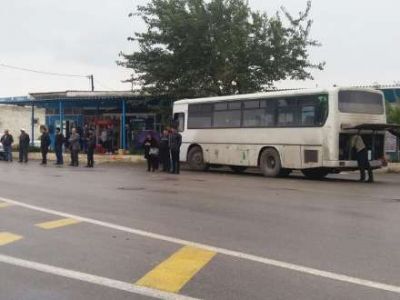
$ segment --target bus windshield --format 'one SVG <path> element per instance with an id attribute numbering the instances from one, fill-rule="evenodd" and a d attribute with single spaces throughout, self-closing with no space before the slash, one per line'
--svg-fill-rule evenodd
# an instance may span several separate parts
<path id="1" fill-rule="evenodd" d="M 373 114 L 383 114 L 384 112 L 383 98 L 381 94 L 371 92 L 363 91 L 339 91 L 339 108 L 340 112 L 347 113 Z"/>

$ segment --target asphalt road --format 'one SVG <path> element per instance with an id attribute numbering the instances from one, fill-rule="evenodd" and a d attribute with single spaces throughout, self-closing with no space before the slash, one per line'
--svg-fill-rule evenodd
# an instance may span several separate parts
<path id="1" fill-rule="evenodd" d="M 235 174 L 223 171 L 201 173 L 185 171 L 178 175 L 145 172 L 143 166 L 101 165 L 93 169 L 48 166 L 44 168 L 33 162 L 28 165 L 2 163 L 0 181 L 0 299 L 24 300 L 29 299 L 176 299 L 188 297 L 206 299 L 336 299 L 400 299 L 400 176 L 393 174 L 376 174 L 376 184 L 357 183 L 357 174 L 339 175 L 320 181 L 307 180 L 299 175 L 284 179 L 267 179 L 257 174 Z"/>

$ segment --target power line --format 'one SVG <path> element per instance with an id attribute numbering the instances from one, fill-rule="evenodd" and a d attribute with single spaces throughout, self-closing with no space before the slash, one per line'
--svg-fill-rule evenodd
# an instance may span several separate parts
<path id="1" fill-rule="evenodd" d="M 47 75 L 51 76 L 70 77 L 86 78 L 90 77 L 88 75 L 84 75 L 70 74 L 64 73 L 50 72 L 38 70 L 31 69 L 23 67 L 16 66 L 7 64 L 0 63 L 0 67 L 22 71 L 34 73 L 39 74 Z"/>
<path id="2" fill-rule="evenodd" d="M 94 91 L 94 82 L 95 82 L 99 85 L 107 90 L 110 90 L 115 91 L 115 90 L 110 88 L 106 85 L 96 79 L 95 80 L 93 75 L 85 75 L 71 74 L 65 73 L 51 72 L 38 70 L 22 67 L 7 64 L 1 63 L 0 62 L 0 67 L 17 70 L 20 71 L 28 72 L 45 75 L 53 76 L 66 77 L 85 78 L 89 79 L 91 87 L 91 90 Z"/>

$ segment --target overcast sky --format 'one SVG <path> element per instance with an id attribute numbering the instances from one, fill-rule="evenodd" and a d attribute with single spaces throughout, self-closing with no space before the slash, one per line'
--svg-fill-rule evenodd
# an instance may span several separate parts
<path id="1" fill-rule="evenodd" d="M 146 3 L 146 0 L 72 0 L 65 1 L 44 0 L 1 0 L 0 9 L 0 63 L 47 71 L 87 75 L 94 74 L 97 89 L 127 90 L 131 87 L 120 82 L 129 76 L 129 71 L 117 66 L 115 62 L 121 50 L 128 52 L 134 50 L 133 45 L 125 39 L 135 31 L 143 29 L 141 23 L 128 18 L 128 14 L 139 4 Z M 278 83 L 280 87 L 326 87 L 334 84 L 343 85 L 362 85 L 375 83 L 390 84 L 396 81 L 400 82 L 400 20 L 399 16 L 400 0 L 338 0 L 334 1 L 314 0 L 312 14 L 314 21 L 312 37 L 322 42 L 323 46 L 312 51 L 311 60 L 327 62 L 325 71 L 314 71 L 315 81 Z M 83 90 L 89 88 L 89 81 L 85 78 L 67 78 L 41 75 L 12 70 L 0 67 L 0 96 L 10 96 L 25 95 L 30 92 L 76 89 Z M 283 5 L 293 12 L 304 8 L 306 0 L 249 0 L 251 7 L 271 14 Z"/>

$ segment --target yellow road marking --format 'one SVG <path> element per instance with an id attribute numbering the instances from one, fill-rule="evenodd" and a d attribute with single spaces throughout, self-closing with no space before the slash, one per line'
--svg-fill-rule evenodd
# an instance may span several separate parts
<path id="1" fill-rule="evenodd" d="M 12 205 L 7 203 L 1 202 L 0 204 L 0 208 L 5 208 L 10 206 Z"/>
<path id="2" fill-rule="evenodd" d="M 66 218 L 64 219 L 63 219 L 37 224 L 35 225 L 43 229 L 54 229 L 70 225 L 72 225 L 80 223 L 81 221 L 70 218 Z"/>
<path id="3" fill-rule="evenodd" d="M 0 232 L 0 246 L 2 246 L 19 240 L 23 238 L 22 236 L 17 235 L 7 232 Z"/>
<path id="4" fill-rule="evenodd" d="M 178 293 L 188 281 L 200 271 L 203 267 L 209 263 L 216 253 L 211 251 L 189 246 L 185 246 L 179 250 L 148 273 L 138 281 L 135 283 L 138 285 L 174 293 Z"/>

